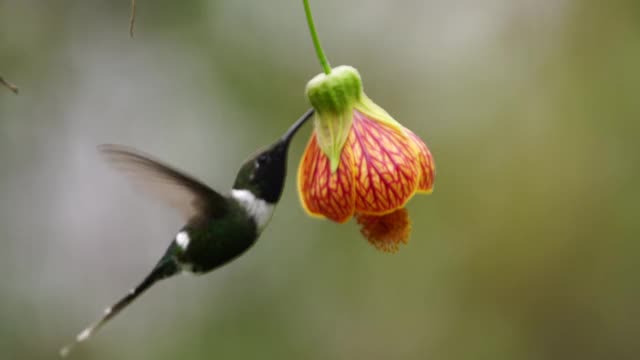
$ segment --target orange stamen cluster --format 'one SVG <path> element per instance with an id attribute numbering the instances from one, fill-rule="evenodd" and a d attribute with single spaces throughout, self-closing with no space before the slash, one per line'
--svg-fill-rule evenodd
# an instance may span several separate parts
<path id="1" fill-rule="evenodd" d="M 408 243 L 411 225 L 407 210 L 403 207 L 393 212 L 382 216 L 368 215 L 357 213 L 355 215 L 356 220 L 361 226 L 361 234 L 375 247 L 379 250 L 387 252 L 394 253 L 399 250 L 400 245 Z"/>

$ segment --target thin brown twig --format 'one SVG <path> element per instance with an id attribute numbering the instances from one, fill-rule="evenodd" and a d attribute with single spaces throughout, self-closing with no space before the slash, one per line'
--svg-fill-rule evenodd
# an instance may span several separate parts
<path id="1" fill-rule="evenodd" d="M 131 0 L 131 10 L 129 26 L 129 33 L 131 38 L 135 37 L 134 36 L 134 30 L 136 15 L 136 0 Z"/>
<path id="2" fill-rule="evenodd" d="M 1 76 L 0 77 L 0 84 L 4 85 L 6 87 L 16 94 L 18 94 L 19 90 L 17 86 L 14 84 L 7 81 Z"/>

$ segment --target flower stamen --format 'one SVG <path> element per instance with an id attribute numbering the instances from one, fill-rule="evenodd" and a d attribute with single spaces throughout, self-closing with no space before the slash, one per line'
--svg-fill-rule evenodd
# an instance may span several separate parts
<path id="1" fill-rule="evenodd" d="M 385 215 L 380 216 L 376 215 L 367 215 L 359 213 L 354 214 L 357 221 L 361 226 L 361 234 L 375 247 L 379 250 L 392 253 L 397 252 L 402 244 L 407 244 L 409 240 L 409 235 L 411 231 L 411 223 L 406 208 L 402 208 Z"/>

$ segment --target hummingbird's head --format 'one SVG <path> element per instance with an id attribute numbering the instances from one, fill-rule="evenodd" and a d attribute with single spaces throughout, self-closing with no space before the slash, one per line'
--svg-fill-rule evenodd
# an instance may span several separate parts
<path id="1" fill-rule="evenodd" d="M 313 109 L 309 109 L 298 121 L 297 120 L 277 142 L 248 159 L 243 165 L 239 171 L 233 186 L 233 190 L 249 190 L 256 198 L 264 200 L 268 203 L 273 204 L 277 203 L 281 197 L 286 177 L 286 170 L 288 149 L 292 138 L 302 125 L 310 118 L 313 113 Z"/>

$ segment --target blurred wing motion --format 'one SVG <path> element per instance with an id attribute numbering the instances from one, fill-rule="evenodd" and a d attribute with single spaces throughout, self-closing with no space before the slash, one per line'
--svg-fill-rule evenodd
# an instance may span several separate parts
<path id="1" fill-rule="evenodd" d="M 190 220 L 204 216 L 210 216 L 215 217 L 225 210 L 225 199 L 219 194 L 197 180 L 132 149 L 115 145 L 104 145 L 99 147 L 100 151 L 114 167 L 124 172 L 155 195 L 180 211 L 186 219 Z M 180 272 L 181 268 L 173 255 L 174 247 L 173 243 L 148 276 L 138 285 L 112 306 L 106 309 L 103 315 L 100 319 L 78 334 L 74 342 L 64 347 L 59 351 L 62 357 L 66 357 L 77 344 L 87 340 L 104 325 L 159 280 L 172 276 Z"/>
<path id="2" fill-rule="evenodd" d="M 180 211 L 183 216 L 188 220 L 204 215 L 215 217 L 225 209 L 225 200 L 223 196 L 194 178 L 158 161 L 147 155 L 128 147 L 116 145 L 100 145 L 99 150 L 112 165 L 123 172 L 158 198 Z"/>

